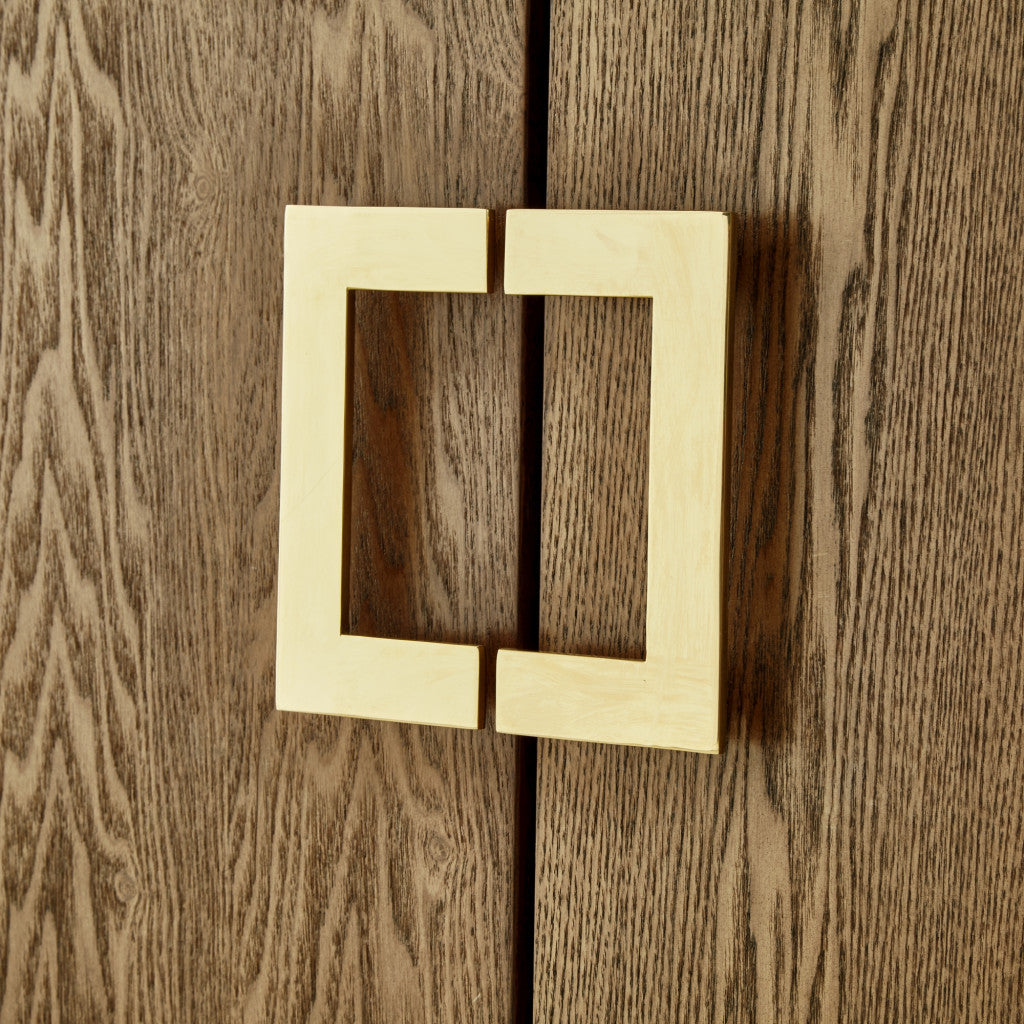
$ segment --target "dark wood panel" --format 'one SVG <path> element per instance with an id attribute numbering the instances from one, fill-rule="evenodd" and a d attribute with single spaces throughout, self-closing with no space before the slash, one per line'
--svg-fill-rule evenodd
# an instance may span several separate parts
<path id="1" fill-rule="evenodd" d="M 3 244 L 0 361 L 0 1020 L 511 1020 L 513 1009 L 516 743 L 506 737 L 275 714 L 273 703 L 282 221 L 286 202 L 515 206 L 523 196 L 524 4 L 37 4 L 14 0 L 0 12 L 3 95 Z M 357 338 L 353 627 L 402 635 L 518 643 L 520 308 L 516 300 L 359 296 Z"/>
<path id="2" fill-rule="evenodd" d="M 1024 491 L 1024 284 L 1019 196 L 1024 188 L 1024 23 L 1015 4 L 727 4 L 557 0 L 552 11 L 549 206 L 727 209 L 738 215 L 733 361 L 725 744 L 721 758 L 541 741 L 539 759 L 536 1021 L 1012 1020 L 1024 1001 L 1024 814 L 1023 539 Z M 541 635 L 548 650 L 639 653 L 642 648 L 648 320 L 622 302 L 548 299 Z"/>

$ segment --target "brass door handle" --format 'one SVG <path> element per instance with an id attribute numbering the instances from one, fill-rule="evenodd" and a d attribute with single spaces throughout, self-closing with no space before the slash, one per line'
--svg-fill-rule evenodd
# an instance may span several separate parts
<path id="1" fill-rule="evenodd" d="M 382 639 L 342 634 L 348 590 L 348 387 L 352 322 L 349 290 L 357 288 L 418 291 L 487 292 L 488 277 L 488 210 L 469 210 L 291 206 L 285 216 L 281 466 L 276 675 L 277 708 L 478 729 L 480 723 L 479 678 L 480 648 L 474 646 Z"/>
<path id="2" fill-rule="evenodd" d="M 506 216 L 505 287 L 506 293 L 650 297 L 653 301 L 648 519 L 647 650 L 644 661 L 501 650 L 497 662 L 497 728 L 503 732 L 714 752 L 718 751 L 722 602 L 725 414 L 731 274 L 729 217 L 718 213 L 514 210 Z M 327 207 L 289 207 L 286 216 L 276 706 L 284 709 L 472 728 L 480 726 L 479 647 L 351 636 L 341 634 L 347 588 L 347 372 L 351 322 L 348 289 L 485 292 L 488 278 L 488 210 Z"/>

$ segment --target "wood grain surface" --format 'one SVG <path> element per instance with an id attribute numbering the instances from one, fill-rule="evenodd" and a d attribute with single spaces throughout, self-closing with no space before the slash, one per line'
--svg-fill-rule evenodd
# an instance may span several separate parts
<path id="1" fill-rule="evenodd" d="M 1024 189 L 1024 21 L 1014 3 L 820 4 L 559 0 L 553 3 L 548 202 L 551 207 L 723 209 L 738 214 L 732 391 L 727 720 L 721 757 L 540 741 L 534 1020 L 540 1022 L 799 1021 L 1013 1021 L 1024 1004 L 1024 757 L 1024 536 L 1024 284 L 1020 195 Z M 637 301 L 548 299 L 541 638 L 547 650 L 640 656 L 643 650 L 646 397 L 649 379 L 649 317 Z"/>
<path id="2" fill-rule="evenodd" d="M 279 714 L 273 708 L 282 221 L 286 202 L 506 206 L 523 201 L 523 3 L 93 3 L 9 0 L 0 9 L 3 216 L 0 418 L 0 1021 L 510 1021 L 513 1015 L 516 743 L 507 737 Z M 518 644 L 520 302 L 499 297 L 359 296 L 357 302 L 352 602 L 354 630 L 386 635 Z"/>

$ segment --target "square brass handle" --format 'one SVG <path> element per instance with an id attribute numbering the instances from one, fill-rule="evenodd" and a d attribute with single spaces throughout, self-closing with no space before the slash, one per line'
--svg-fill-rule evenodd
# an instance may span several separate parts
<path id="1" fill-rule="evenodd" d="M 648 522 L 647 651 L 644 661 L 501 650 L 497 662 L 497 728 L 504 732 L 718 752 L 722 601 L 725 415 L 730 277 L 730 223 L 721 213 L 515 210 L 507 213 L 505 285 L 507 293 L 651 297 L 653 304 Z M 472 646 L 348 636 L 341 633 L 347 584 L 346 491 L 350 289 L 484 292 L 488 276 L 488 214 L 487 210 L 291 207 L 286 212 L 277 666 L 277 706 L 284 709 L 472 728 L 480 726 L 479 681 L 480 649 Z"/>

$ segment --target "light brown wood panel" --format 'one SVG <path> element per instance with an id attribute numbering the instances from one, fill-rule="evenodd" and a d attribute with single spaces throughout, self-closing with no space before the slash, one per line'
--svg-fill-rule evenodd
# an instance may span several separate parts
<path id="1" fill-rule="evenodd" d="M 1024 792 L 1020 785 L 1024 731 L 1024 423 L 1024 282 L 1019 196 L 1024 188 L 1024 23 L 1013 3 L 728 4 L 556 0 L 553 4 L 548 199 L 551 207 L 725 209 L 738 214 L 733 354 L 726 723 L 721 757 L 541 741 L 539 753 L 535 1019 L 539 1022 L 1015 1020 L 1024 1001 Z M 541 635 L 546 650 L 642 654 L 646 416 L 650 321 L 633 302 L 548 299 Z"/>
<path id="2" fill-rule="evenodd" d="M 522 202 L 524 5 L 420 3 L 9 3 L 1 11 L 3 236 L 0 394 L 0 1021 L 510 1020 L 513 1010 L 516 743 L 508 737 L 280 714 L 273 709 L 283 206 L 288 202 L 505 206 Z M 520 303 L 500 297 L 371 296 L 357 299 L 352 626 L 363 633 L 518 643 Z"/>

